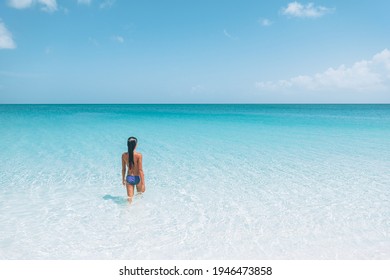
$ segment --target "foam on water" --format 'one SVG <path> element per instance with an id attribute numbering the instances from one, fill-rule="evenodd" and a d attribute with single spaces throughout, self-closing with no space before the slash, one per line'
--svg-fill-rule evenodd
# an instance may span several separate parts
<path id="1" fill-rule="evenodd" d="M 390 105 L 136 105 L 14 105 L 0 105 L 0 259 L 389 259 L 390 253 Z M 143 154 L 147 193 L 135 198 L 132 206 L 127 203 L 125 190 L 121 184 L 121 153 L 126 151 L 126 140 L 131 134 L 139 138 L 138 150 Z"/>

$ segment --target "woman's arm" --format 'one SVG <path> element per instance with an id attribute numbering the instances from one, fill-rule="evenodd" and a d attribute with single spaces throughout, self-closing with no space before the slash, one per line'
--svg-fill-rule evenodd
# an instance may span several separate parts
<path id="1" fill-rule="evenodd" d="M 142 154 L 140 154 L 138 166 L 139 168 L 139 172 L 141 180 L 140 184 L 141 186 L 141 191 L 144 192 L 145 192 L 145 181 L 143 169 L 142 164 Z"/>
<path id="2" fill-rule="evenodd" d="M 122 183 L 125 187 L 126 183 L 125 180 L 126 166 L 126 162 L 124 158 L 124 154 L 122 154 Z"/>

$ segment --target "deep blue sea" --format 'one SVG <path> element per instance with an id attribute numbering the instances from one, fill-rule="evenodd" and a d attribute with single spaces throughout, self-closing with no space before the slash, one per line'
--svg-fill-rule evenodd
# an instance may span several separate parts
<path id="1" fill-rule="evenodd" d="M 284 259 L 390 259 L 390 105 L 0 105 L 0 259 Z M 147 191 L 130 205 L 126 199 L 126 192 L 121 183 L 121 154 L 127 150 L 126 142 L 129 135 L 138 137 L 137 151 L 142 152 Z"/>

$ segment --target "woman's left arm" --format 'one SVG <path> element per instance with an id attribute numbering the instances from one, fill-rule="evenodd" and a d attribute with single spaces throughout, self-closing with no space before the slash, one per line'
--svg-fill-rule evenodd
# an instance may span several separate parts
<path id="1" fill-rule="evenodd" d="M 138 166 L 139 168 L 139 172 L 141 180 L 141 188 L 142 192 L 145 192 L 145 181 L 143 169 L 142 164 L 142 154 L 140 154 Z"/>

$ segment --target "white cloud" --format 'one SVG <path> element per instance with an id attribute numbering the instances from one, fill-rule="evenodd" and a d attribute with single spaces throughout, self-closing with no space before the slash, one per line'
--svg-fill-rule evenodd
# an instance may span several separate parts
<path id="1" fill-rule="evenodd" d="M 316 6 L 312 3 L 310 3 L 306 5 L 304 5 L 298 2 L 290 2 L 286 8 L 282 8 L 282 14 L 288 16 L 304 18 L 317 18 L 323 16 L 328 13 L 332 12 L 334 9 L 321 6 Z"/>
<path id="2" fill-rule="evenodd" d="M 40 9 L 47 12 L 53 12 L 57 10 L 57 5 L 56 0 L 38 0 L 37 2 L 44 6 Z"/>
<path id="3" fill-rule="evenodd" d="M 100 45 L 98 41 L 94 38 L 90 37 L 88 40 L 88 42 L 92 44 L 96 47 Z"/>
<path id="4" fill-rule="evenodd" d="M 196 93 L 203 92 L 205 90 L 204 86 L 200 85 L 195 85 L 191 87 L 191 93 Z"/>
<path id="5" fill-rule="evenodd" d="M 70 11 L 68 8 L 64 7 L 61 8 L 64 14 L 67 15 L 71 12 Z"/>
<path id="6" fill-rule="evenodd" d="M 101 9 L 110 8 L 115 4 L 116 0 L 102 0 L 104 1 L 100 1 L 99 8 Z M 93 1 L 91 0 L 77 0 L 77 3 L 80 5 L 91 5 Z"/>
<path id="7" fill-rule="evenodd" d="M 22 72 L 2 71 L 0 71 L 0 76 L 3 76 L 11 78 L 41 78 L 46 76 L 46 74 L 42 73 L 32 72 L 34 73 Z"/>
<path id="8" fill-rule="evenodd" d="M 116 0 L 104 0 L 104 1 L 100 3 L 99 7 L 102 9 L 106 8 L 110 8 L 115 4 Z"/>
<path id="9" fill-rule="evenodd" d="M 223 30 L 224 35 L 230 39 L 235 40 L 237 40 L 237 38 L 233 36 L 225 30 Z"/>
<path id="10" fill-rule="evenodd" d="M 267 27 L 272 25 L 274 23 L 268 19 L 264 18 L 262 19 L 260 19 L 259 22 L 262 26 Z"/>
<path id="11" fill-rule="evenodd" d="M 77 0 L 78 4 L 90 5 L 92 2 L 92 0 Z"/>
<path id="12" fill-rule="evenodd" d="M 50 55 L 52 52 L 52 48 L 49 46 L 47 46 L 44 51 L 46 55 Z"/>
<path id="13" fill-rule="evenodd" d="M 113 40 L 119 43 L 124 43 L 124 38 L 121 36 L 116 35 L 112 37 Z"/>
<path id="14" fill-rule="evenodd" d="M 28 8 L 38 3 L 41 7 L 42 10 L 46 12 L 53 12 L 57 10 L 58 9 L 56 0 L 8 0 L 8 5 L 11 7 L 18 9 L 23 9 Z"/>
<path id="15" fill-rule="evenodd" d="M 18 9 L 22 9 L 27 8 L 31 6 L 33 2 L 33 0 L 9 0 L 8 3 L 8 5 L 14 8 Z"/>
<path id="16" fill-rule="evenodd" d="M 390 52 L 387 48 L 381 52 L 376 54 L 369 60 L 363 60 L 355 63 L 350 67 L 342 65 L 337 68 L 330 68 L 323 72 L 312 75 L 301 75 L 285 80 L 261 82 L 257 82 L 256 86 L 259 90 L 272 91 L 286 91 L 296 89 L 312 91 L 330 91 L 335 90 L 360 91 L 377 91 L 390 90 Z"/>
<path id="17" fill-rule="evenodd" d="M 12 49 L 16 48 L 16 45 L 14 41 L 13 40 L 12 35 L 8 30 L 5 25 L 0 18 L 0 49 Z"/>

